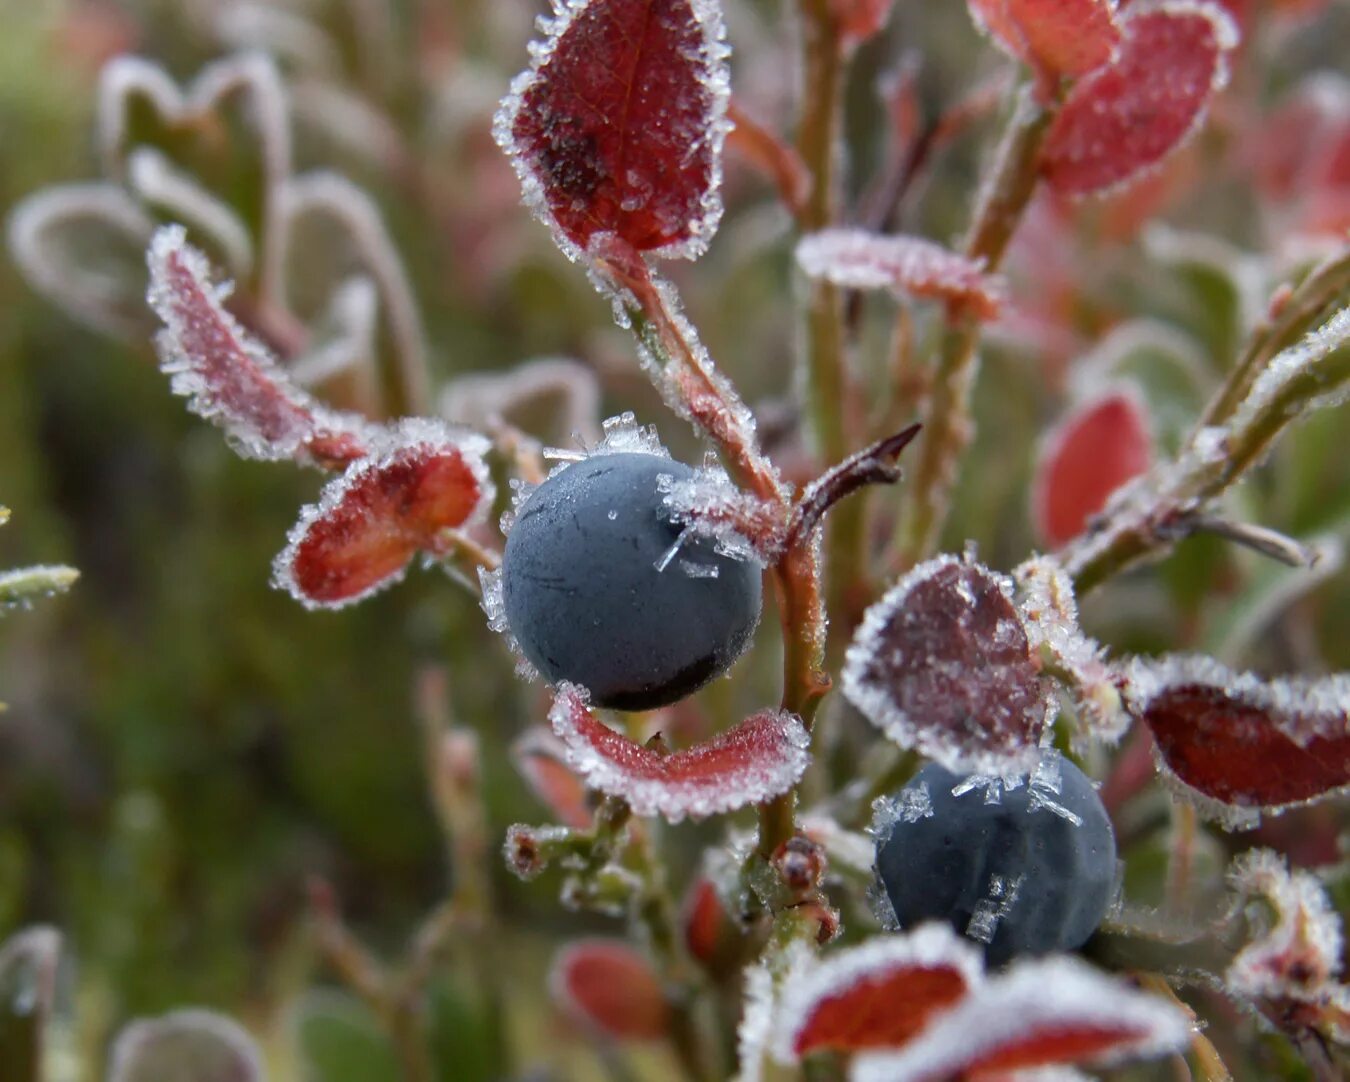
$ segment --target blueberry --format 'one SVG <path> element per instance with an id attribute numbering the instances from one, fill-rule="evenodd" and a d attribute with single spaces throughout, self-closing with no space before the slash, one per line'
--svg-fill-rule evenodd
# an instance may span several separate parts
<path id="1" fill-rule="evenodd" d="M 596 705 L 628 710 L 651 709 L 683 698 L 729 668 L 748 645 L 761 609 L 761 573 L 758 565 L 718 554 L 710 541 L 687 537 L 663 569 L 658 567 L 682 533 L 666 507 L 657 482 L 663 475 L 681 481 L 694 477 L 692 468 L 658 454 L 614 453 L 593 456 L 558 471 L 531 493 L 520 508 L 507 538 L 502 567 L 502 591 L 508 627 L 527 658 L 550 683 L 569 682 L 586 687 Z"/>
<path id="2" fill-rule="evenodd" d="M 1079 948 L 1099 925 L 1112 899 L 1116 868 L 1116 845 L 1110 820 L 1092 783 L 1073 763 L 1050 751 L 1040 770 L 1014 788 L 994 780 L 1000 794 L 997 804 L 986 801 L 988 786 L 982 783 L 954 796 L 969 780 L 934 763 L 924 767 L 892 802 L 894 823 L 879 830 L 876 860 L 878 875 L 902 928 L 927 920 L 945 920 L 958 931 L 984 943 L 989 964 L 999 965 L 1016 956 Z"/>

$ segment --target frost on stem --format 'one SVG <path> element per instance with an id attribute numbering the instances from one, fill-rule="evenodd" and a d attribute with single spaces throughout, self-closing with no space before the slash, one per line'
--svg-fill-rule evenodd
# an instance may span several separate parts
<path id="1" fill-rule="evenodd" d="M 846 655 L 842 687 L 849 701 L 902 748 L 912 748 L 956 771 L 1001 774 L 1026 773 L 1038 762 L 1040 740 L 1047 718 L 1048 700 L 1023 622 L 1013 602 L 1010 584 L 980 564 L 945 555 L 914 568 L 869 609 Z"/>
<path id="2" fill-rule="evenodd" d="M 670 1013 L 660 980 L 647 957 L 622 940 L 593 938 L 577 941 L 564 946 L 555 957 L 549 979 L 549 986 L 554 1002 L 572 1019 L 593 1033 L 608 1039 L 622 1041 L 645 1041 L 662 1039 L 669 1031 Z"/>
<path id="3" fill-rule="evenodd" d="M 967 0 L 975 24 L 1012 57 L 1030 65 L 1051 86 L 1062 76 L 1078 77 L 1103 65 L 1112 58 L 1120 43 L 1121 33 L 1113 0 Z"/>
<path id="4" fill-rule="evenodd" d="M 223 428 L 236 451 L 245 457 L 269 460 L 297 459 L 331 467 L 344 465 L 367 453 L 372 432 L 362 419 L 328 409 L 294 385 L 262 345 L 250 337 L 222 306 L 229 289 L 212 285 L 205 256 L 187 243 L 184 228 L 171 225 L 156 232 L 148 256 L 150 275 L 149 303 L 166 326 L 156 339 L 162 369 L 170 375 L 174 392 L 187 398 L 190 410 Z"/>
<path id="5" fill-rule="evenodd" d="M 674 823 L 688 816 L 697 819 L 764 802 L 788 791 L 799 781 L 809 761 L 808 737 L 798 717 L 782 711 L 764 711 L 705 742 L 669 755 L 638 744 L 600 722 L 588 709 L 585 691 L 565 683 L 560 686 L 548 720 L 567 748 L 568 760 L 592 788 L 627 801 L 636 816 L 659 815 Z"/>
<path id="6" fill-rule="evenodd" d="M 489 448 L 486 440 L 425 419 L 406 419 L 389 429 L 376 432 L 370 456 L 351 464 L 343 475 L 326 485 L 318 504 L 306 506 L 274 565 L 274 584 L 310 608 L 341 608 L 397 581 L 418 551 L 436 555 L 446 551 L 445 531 L 475 523 L 492 503 L 493 489 L 483 457 Z"/>
<path id="7" fill-rule="evenodd" d="M 686 538 L 711 540 L 717 553 L 738 560 L 754 560 L 764 567 L 773 564 L 781 553 L 785 524 L 781 506 L 760 499 L 735 485 L 723 468 L 710 460 L 690 478 L 679 480 L 669 475 L 661 478 L 657 486 L 674 523 L 686 527 L 670 555 L 677 556 L 679 544 Z"/>
<path id="8" fill-rule="evenodd" d="M 728 125 L 726 115 L 730 84 L 723 21 L 717 0 L 565 0 L 537 23 L 545 39 L 531 46 L 532 66 L 513 83 L 495 118 L 494 135 L 518 172 L 527 204 L 553 229 L 556 242 L 574 260 L 588 254 L 594 240 L 611 234 L 636 250 L 661 256 L 695 258 L 705 249 L 720 220 L 721 153 Z"/>
<path id="9" fill-rule="evenodd" d="M 957 1006 L 939 1017 L 916 1039 L 900 1052 L 868 1052 L 856 1057 L 850 1077 L 855 1082 L 932 1082 L 953 1077 L 982 1077 L 1006 1071 L 1079 1063 L 1102 1065 L 1183 1050 L 1191 1040 L 1191 1023 L 1179 1008 L 1099 972 L 1080 961 L 1066 956 L 1019 963 L 1005 974 L 978 987 Z"/>
<path id="10" fill-rule="evenodd" d="M 997 317 L 1006 293 L 1001 278 L 985 274 L 982 262 L 962 256 L 926 239 L 910 236 L 873 234 L 863 230 L 838 228 L 807 235 L 797 243 L 796 261 L 808 278 L 823 279 L 841 287 L 870 290 L 887 289 L 899 297 L 935 298 L 952 304 L 965 305 L 983 320 Z"/>
<path id="11" fill-rule="evenodd" d="M 1294 679 L 1265 681 L 1251 674 L 1234 672 L 1212 659 L 1200 656 L 1174 656 L 1157 660 L 1136 659 L 1128 671 L 1127 698 L 1132 713 L 1151 729 L 1165 778 L 1203 813 L 1230 828 L 1250 826 L 1261 812 L 1275 813 L 1345 791 L 1350 785 L 1350 677 L 1339 675 L 1314 680 Z"/>
<path id="12" fill-rule="evenodd" d="M 863 945 L 836 952 L 819 961 L 805 956 L 788 976 L 774 1022 L 773 1056 L 785 1065 L 824 1049 L 847 1053 L 872 1048 L 896 1048 L 908 1042 L 938 1016 L 964 998 L 982 979 L 982 964 L 978 951 L 942 924 L 928 924 L 906 935 L 878 937 Z"/>
<path id="13" fill-rule="evenodd" d="M 1238 45 L 1238 28 L 1221 6 L 1208 0 L 1165 0 L 1158 4 L 1129 6 L 1121 22 L 1123 37 L 1115 59 L 1081 78 L 1069 93 L 1048 134 L 1042 158 L 1044 175 L 1054 190 L 1074 196 L 1106 192 L 1139 178 L 1183 144 L 1201 126 L 1209 104 L 1228 79 L 1228 54 Z"/>
<path id="14" fill-rule="evenodd" d="M 228 1079 L 232 1082 L 264 1082 L 265 1072 L 261 1051 L 248 1033 L 237 1023 L 225 1016 L 208 1010 L 189 1009 L 172 1012 L 157 1018 L 135 1021 L 122 1030 L 111 1049 L 108 1082 L 163 1082 L 168 1079 Z"/>

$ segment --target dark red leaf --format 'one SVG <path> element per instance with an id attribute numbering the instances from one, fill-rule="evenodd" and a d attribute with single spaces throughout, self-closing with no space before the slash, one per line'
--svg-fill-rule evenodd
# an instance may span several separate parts
<path id="1" fill-rule="evenodd" d="M 956 771 L 1021 772 L 1033 767 L 1046 717 L 1046 696 L 1025 627 L 1011 599 L 1011 586 L 982 565 L 945 555 L 915 568 L 869 609 L 847 653 L 843 674 L 843 692 L 857 708 L 901 747 L 914 749 Z"/>
<path id="2" fill-rule="evenodd" d="M 1223 9 L 1204 0 L 1166 0 L 1162 4 L 1130 8 L 1122 24 L 1124 37 L 1113 62 L 1088 74 L 1075 85 L 1048 134 L 1043 157 L 1044 175 L 1057 191 L 1079 195 L 1103 191 L 1130 180 L 1159 163 L 1198 128 L 1213 97 L 1228 79 L 1227 55 L 1237 45 L 1238 31 Z"/>
<path id="3" fill-rule="evenodd" d="M 1151 730 L 1165 768 L 1196 797 L 1203 808 L 1236 822 L 1242 811 L 1276 810 L 1330 795 L 1350 785 L 1350 680 L 1338 676 L 1311 683 L 1265 682 L 1249 675 L 1233 673 L 1206 658 L 1176 658 L 1153 663 L 1137 662 L 1131 671 L 1130 706 Z"/>
<path id="4" fill-rule="evenodd" d="M 395 581 L 418 551 L 442 551 L 442 532 L 469 523 L 491 502 L 491 489 L 483 457 L 488 443 L 479 437 L 458 435 L 431 421 L 407 420 L 382 435 L 376 453 L 351 465 L 342 476 L 326 485 L 319 503 L 306 508 L 275 564 L 275 582 L 309 607 L 341 607 Z"/>
<path id="5" fill-rule="evenodd" d="M 633 248 L 662 255 L 693 257 L 701 253 L 715 228 L 721 211 L 718 195 L 729 81 L 720 8 L 707 0 L 586 0 L 562 6 L 562 14 L 544 23 L 547 39 L 535 48 L 532 69 L 517 80 L 497 116 L 495 134 L 520 174 L 528 202 L 557 229 L 563 250 L 585 252 L 596 234 L 614 234 Z"/>
<path id="6" fill-rule="evenodd" d="M 1037 467 L 1032 493 L 1032 514 L 1038 534 L 1050 548 L 1057 548 L 1084 531 L 1090 518 L 1104 507 L 1109 496 L 1127 481 L 1147 470 L 1151 456 L 1151 437 L 1143 403 L 1133 390 L 1117 389 L 1075 407 L 1045 439 Z"/>
<path id="7" fill-rule="evenodd" d="M 779 1011 L 776 1055 L 786 1063 L 825 1049 L 844 1053 L 881 1048 L 897 1049 L 910 1041 L 936 1017 L 961 1001 L 982 980 L 982 966 L 977 950 L 944 925 L 933 924 L 906 935 L 889 936 L 831 955 L 790 975 Z"/>
<path id="8" fill-rule="evenodd" d="M 716 964 L 733 930 L 731 918 L 722 902 L 712 881 L 701 876 L 692 885 L 683 907 L 681 916 L 686 947 L 694 958 L 706 966 Z"/>
<path id="9" fill-rule="evenodd" d="M 511 754 L 517 769 L 539 800 L 547 806 L 559 822 L 575 829 L 586 829 L 591 825 L 592 813 L 586 798 L 585 786 L 565 762 L 566 749 L 549 730 L 539 727 L 531 727 L 512 743 Z"/>
<path id="10" fill-rule="evenodd" d="M 1108 0 L 968 0 L 975 21 L 1012 56 L 1030 65 L 1047 80 L 1084 75 L 1108 62 L 1119 44 L 1121 33 L 1115 17 L 1114 4 Z"/>
<path id="11" fill-rule="evenodd" d="M 671 821 L 718 814 L 771 799 L 791 789 L 801 777 L 809 761 L 806 732 L 797 716 L 781 711 L 763 711 L 705 742 L 669 755 L 638 744 L 600 722 L 587 707 L 583 691 L 565 683 L 559 687 L 550 718 L 554 731 L 568 748 L 569 761 L 595 790 L 625 799 L 639 816 L 660 815 Z"/>
<path id="12" fill-rule="evenodd" d="M 660 982 L 645 956 L 620 940 L 590 939 L 564 946 L 555 959 L 550 980 L 551 993 L 559 1006 L 582 1025 L 612 1039 L 634 1041 L 659 1039 L 668 1032 L 669 1010 Z"/>
<path id="13" fill-rule="evenodd" d="M 150 303 L 166 325 L 157 342 L 163 370 L 171 376 L 173 391 L 188 398 L 191 410 L 225 429 L 235 449 L 243 456 L 269 460 L 299 459 L 338 469 L 367 453 L 370 434 L 361 419 L 328 409 L 295 386 L 260 344 L 251 338 L 222 306 L 224 291 L 212 284 L 205 256 L 187 244 L 184 229 L 173 225 L 157 232 L 149 253 Z"/>
<path id="14" fill-rule="evenodd" d="M 1191 1023 L 1179 1008 L 1103 974 L 1074 958 L 1058 957 L 1023 963 L 977 989 L 958 1006 L 937 1019 L 923 1034 L 898 1053 L 865 1053 L 856 1058 L 851 1078 L 856 1082 L 935 1082 L 956 1077 L 978 1079 L 1012 1070 L 1075 1063 L 1107 1064 L 1142 1056 L 1154 1056 L 1184 1049 L 1190 1043 Z"/>

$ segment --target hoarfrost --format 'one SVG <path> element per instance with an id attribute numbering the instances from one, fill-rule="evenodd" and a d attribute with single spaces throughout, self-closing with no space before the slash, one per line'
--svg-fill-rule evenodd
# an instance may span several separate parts
<path id="1" fill-rule="evenodd" d="M 690 479 L 678 481 L 671 475 L 662 475 L 658 480 L 658 490 L 675 523 L 685 526 L 681 540 L 687 535 L 711 541 L 717 554 L 740 561 L 752 560 L 764 566 L 776 560 L 783 538 L 783 518 L 779 505 L 762 500 L 736 486 L 721 466 L 705 466 L 699 468 Z"/>
<path id="2" fill-rule="evenodd" d="M 1247 397 L 1238 409 L 1231 421 L 1232 430 L 1241 431 L 1285 400 L 1295 383 L 1303 379 L 1319 379 L 1318 365 L 1334 352 L 1350 343 L 1350 306 L 1339 309 L 1323 326 L 1311 332 L 1295 345 L 1283 351 L 1273 358 L 1255 381 Z M 1342 380 L 1316 395 L 1291 397 L 1283 407 L 1285 416 L 1338 405 L 1350 398 L 1350 380 Z"/>
<path id="3" fill-rule="evenodd" d="M 737 1028 L 737 1053 L 739 1069 L 734 1082 L 761 1082 L 765 1059 L 773 1032 L 776 1001 L 775 979 L 771 970 L 763 961 L 745 968 L 742 1016 Z"/>
<path id="4" fill-rule="evenodd" d="M 1017 900 L 1023 877 L 1019 876 L 1010 880 L 1002 876 L 995 874 L 990 876 L 988 891 L 985 897 L 979 900 L 974 907 L 965 932 L 968 937 L 986 944 L 991 944 L 997 931 L 999 921 L 1010 913 Z"/>
<path id="5" fill-rule="evenodd" d="M 140 147 L 128 157 L 127 178 L 128 186 L 146 205 L 159 208 L 171 219 L 192 227 L 211 239 L 223 257 L 230 273 L 242 277 L 250 273 L 255 258 L 248 230 L 229 204 L 217 198 L 172 164 L 166 156 L 153 148 Z"/>

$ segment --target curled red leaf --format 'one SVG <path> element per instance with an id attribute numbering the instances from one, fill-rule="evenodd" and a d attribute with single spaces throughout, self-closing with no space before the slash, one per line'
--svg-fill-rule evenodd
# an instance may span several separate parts
<path id="1" fill-rule="evenodd" d="M 1084 75 L 1108 62 L 1119 45 L 1121 34 L 1112 0 L 968 0 L 971 12 L 977 24 L 1010 55 L 1028 64 L 1047 80 Z"/>
<path id="2" fill-rule="evenodd" d="M 418 551 L 442 552 L 444 531 L 471 523 L 492 502 L 492 488 L 483 458 L 489 444 L 480 437 L 456 433 L 435 422 L 407 419 L 394 428 L 380 434 L 375 453 L 352 464 L 343 475 L 326 485 L 319 503 L 304 509 L 274 567 L 274 583 L 311 608 L 337 608 L 357 601 L 397 580 Z"/>
<path id="3" fill-rule="evenodd" d="M 1057 957 L 1018 964 L 1005 975 L 980 986 L 957 1007 L 941 1016 L 916 1040 L 898 1053 L 865 1052 L 856 1059 L 851 1078 L 856 1082 L 929 1082 L 956 1077 L 981 1078 L 1001 1072 L 1073 1063 L 1109 1064 L 1132 1058 L 1158 1055 L 1185 1049 L 1191 1038 L 1190 1022 L 1180 1009 L 1164 1000 L 1143 993 L 1070 957 Z"/>
<path id="4" fill-rule="evenodd" d="M 798 264 L 809 277 L 823 279 L 840 286 L 858 289 L 888 289 L 897 295 L 930 298 L 968 306 L 979 318 L 990 319 L 998 314 L 1004 292 L 1001 279 L 985 274 L 982 264 L 922 238 L 900 235 L 882 235 L 856 229 L 839 228 L 820 231 L 802 238 L 795 253 Z"/>
<path id="5" fill-rule="evenodd" d="M 729 86 L 721 8 L 711 0 L 573 0 L 559 6 L 559 15 L 541 22 L 546 40 L 534 47 L 532 67 L 515 81 L 496 118 L 495 137 L 512 160 L 531 206 L 555 228 L 560 246 L 573 257 L 588 250 L 593 238 L 610 233 L 637 250 L 666 256 L 697 257 L 707 245 L 721 215 L 719 188 Z"/>
<path id="6" fill-rule="evenodd" d="M 629 1041 L 654 1040 L 665 1036 L 669 1027 L 669 1008 L 659 980 L 645 956 L 621 940 L 590 939 L 572 943 L 562 949 L 555 958 L 550 978 L 550 988 L 555 1002 L 570 1016 L 585 1027 L 611 1039 Z"/>
<path id="7" fill-rule="evenodd" d="M 549 730 L 536 726 L 525 731 L 511 745 L 511 757 L 517 769 L 539 800 L 547 806 L 560 823 L 575 829 L 586 829 L 591 825 L 592 815 L 586 796 L 585 788 L 578 777 L 565 763 L 566 749 Z"/>
<path id="8" fill-rule="evenodd" d="M 843 692 L 860 711 L 902 747 L 914 749 L 955 771 L 1026 772 L 1037 763 L 1039 739 L 1046 720 L 1047 700 L 1027 632 L 1011 597 L 1010 585 L 980 564 L 945 555 L 914 568 L 869 609 L 847 653 L 843 674 Z"/>
<path id="9" fill-rule="evenodd" d="M 1228 79 L 1228 55 L 1239 41 L 1237 28 L 1221 7 L 1206 0 L 1165 0 L 1159 4 L 1131 7 L 1122 23 L 1123 38 L 1115 60 L 1085 76 L 1074 86 L 1047 135 L 1042 161 L 1044 175 L 1053 188 L 1063 193 L 1079 195 L 1105 191 L 1140 176 L 1180 146 L 1200 126 L 1211 100 Z"/>
<path id="10" fill-rule="evenodd" d="M 1263 681 L 1253 675 L 1235 673 L 1207 657 L 1176 657 L 1155 661 L 1138 661 L 1131 667 L 1128 691 L 1131 711 L 1150 728 L 1162 764 L 1178 789 L 1206 813 L 1232 825 L 1247 822 L 1262 810 L 1273 812 L 1338 793 L 1350 786 L 1350 677 L 1335 676 L 1315 681 Z"/>
<path id="11" fill-rule="evenodd" d="M 591 788 L 624 799 L 638 816 L 659 815 L 673 822 L 689 817 L 700 818 L 767 801 L 789 790 L 799 781 L 809 761 L 808 738 L 799 718 L 784 711 L 763 711 L 707 741 L 669 755 L 638 744 L 603 724 L 589 711 L 583 689 L 563 683 L 549 715 L 554 731 L 567 747 L 569 760 Z"/>
<path id="12" fill-rule="evenodd" d="M 931 924 L 906 935 L 889 936 L 828 956 L 818 963 L 808 963 L 787 981 L 777 1017 L 776 1057 L 787 1063 L 821 1050 L 849 1053 L 867 1049 L 898 1048 L 910 1041 L 937 1017 L 960 1002 L 982 980 L 982 964 L 978 951 L 944 925 Z"/>
<path id="13" fill-rule="evenodd" d="M 1032 493 L 1032 513 L 1037 532 L 1047 545 L 1056 549 L 1084 531 L 1093 515 L 1102 510 L 1111 494 L 1125 482 L 1145 472 L 1150 465 L 1152 441 L 1144 406 L 1140 396 L 1131 389 L 1116 389 L 1075 407 L 1045 438 L 1036 470 Z"/>

